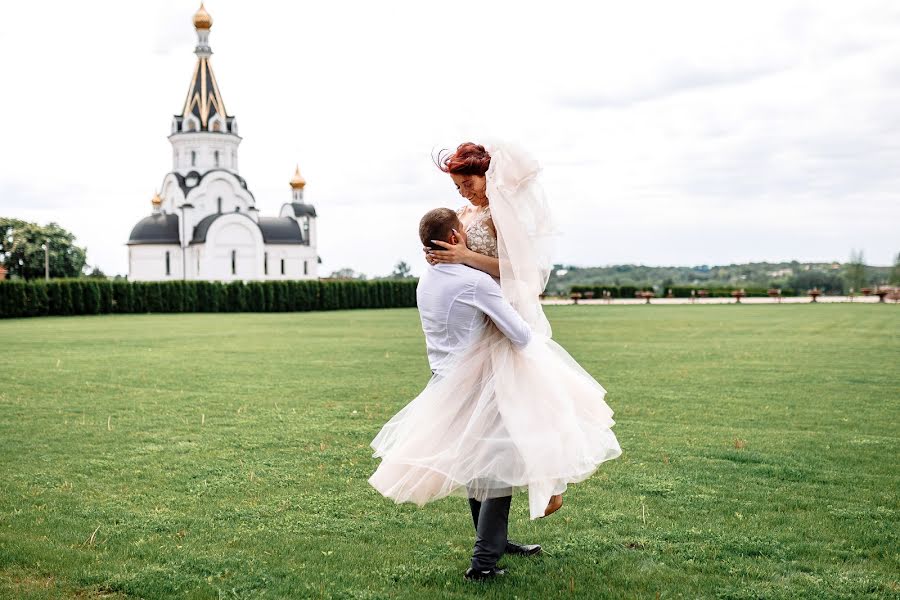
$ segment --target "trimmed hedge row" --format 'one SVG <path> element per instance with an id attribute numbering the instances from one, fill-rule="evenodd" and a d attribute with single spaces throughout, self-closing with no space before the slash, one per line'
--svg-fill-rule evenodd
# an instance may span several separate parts
<path id="1" fill-rule="evenodd" d="M 743 289 L 747 297 L 768 297 L 768 288 L 755 288 L 751 287 L 737 288 L 715 288 L 703 287 L 681 286 L 672 286 L 663 292 L 663 296 L 667 295 L 670 288 L 674 297 L 681 298 L 691 297 L 691 291 L 695 291 L 695 296 L 699 297 L 698 291 L 702 289 L 708 291 L 708 297 L 731 297 L 733 291 Z M 782 289 L 782 295 L 794 295 L 786 292 L 790 291 Z"/>
<path id="2" fill-rule="evenodd" d="M 652 290 L 650 287 L 620 286 L 576 286 L 571 287 L 571 293 L 578 293 L 593 292 L 595 298 L 599 299 L 604 297 L 604 291 L 610 291 L 613 298 L 634 298 L 637 291 Z M 660 296 L 665 298 L 671 288 L 673 296 L 677 298 L 691 298 L 691 292 L 695 291 L 695 296 L 699 297 L 698 291 L 704 288 L 708 293 L 708 297 L 731 297 L 733 291 L 740 288 L 718 288 L 687 286 L 672 286 L 664 288 Z M 766 297 L 768 293 L 768 288 L 756 288 L 744 287 L 745 296 L 758 297 Z M 795 290 L 782 289 L 782 296 L 795 296 Z"/>
<path id="3" fill-rule="evenodd" d="M 595 298 L 599 299 L 604 297 L 604 292 L 610 292 L 612 298 L 633 298 L 635 293 L 640 289 L 646 289 L 633 286 L 607 286 L 603 285 L 589 286 L 576 285 L 571 287 L 571 293 L 579 293 L 583 294 L 587 292 L 593 292 Z"/>
<path id="4" fill-rule="evenodd" d="M 316 280 L 247 282 L 237 281 L 228 283 L 199 281 L 138 282 L 116 281 L 84 278 L 43 281 L 0 281 L 0 318 L 40 316 L 121 313 L 192 312 L 281 312 L 376 308 L 415 307 L 417 280 L 355 281 L 320 281 Z"/>

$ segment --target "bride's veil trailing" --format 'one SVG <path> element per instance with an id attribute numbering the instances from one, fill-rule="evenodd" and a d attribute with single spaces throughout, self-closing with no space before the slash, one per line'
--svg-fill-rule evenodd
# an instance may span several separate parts
<path id="1" fill-rule="evenodd" d="M 540 304 L 539 295 L 543 293 L 553 266 L 553 244 L 557 230 L 543 189 L 537 179 L 540 169 L 539 163 L 517 145 L 506 142 L 496 142 L 485 146 L 492 159 L 486 175 L 487 196 L 490 202 L 491 213 L 497 232 L 501 285 L 504 296 L 538 334 L 551 336 L 551 329 Z"/>

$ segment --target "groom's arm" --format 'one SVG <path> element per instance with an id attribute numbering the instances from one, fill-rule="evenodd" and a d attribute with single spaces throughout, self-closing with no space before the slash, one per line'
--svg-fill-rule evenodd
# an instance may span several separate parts
<path id="1" fill-rule="evenodd" d="M 524 347 L 529 343 L 532 337 L 532 331 L 530 327 L 513 307 L 503 296 L 500 286 L 492 279 L 484 276 L 476 285 L 474 291 L 474 305 L 488 316 L 505 336 L 509 338 L 512 343 L 519 347 Z"/>

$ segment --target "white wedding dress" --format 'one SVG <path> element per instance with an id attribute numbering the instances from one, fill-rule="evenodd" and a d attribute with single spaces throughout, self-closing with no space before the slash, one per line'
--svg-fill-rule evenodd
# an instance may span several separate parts
<path id="1" fill-rule="evenodd" d="M 622 452 L 613 431 L 613 413 L 604 400 L 605 390 L 552 339 L 550 326 L 539 301 L 551 269 L 550 243 L 555 231 L 546 199 L 536 177 L 540 169 L 536 162 L 514 145 L 496 144 L 487 148 L 492 160 L 486 175 L 490 213 L 498 236 L 494 239 L 482 215 L 467 227 L 468 244 L 473 250 L 499 257 L 502 293 L 532 328 L 535 336 L 525 349 L 518 349 L 492 324 L 462 355 L 458 356 L 442 378 L 432 378 L 424 390 L 389 421 L 371 442 L 375 457 L 383 460 L 368 482 L 384 495 L 398 502 L 412 502 L 420 505 L 453 494 L 484 500 L 522 489 L 528 490 L 530 519 L 541 518 L 552 495 L 562 493 L 568 485 L 586 479 L 605 461 L 618 457 Z"/>

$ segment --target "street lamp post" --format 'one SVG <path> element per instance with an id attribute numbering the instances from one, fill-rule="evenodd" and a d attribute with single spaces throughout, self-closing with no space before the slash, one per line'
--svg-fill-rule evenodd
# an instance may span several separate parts
<path id="1" fill-rule="evenodd" d="M 45 280 L 49 281 L 49 239 L 46 239 L 44 244 L 42 246 L 45 252 Z"/>

